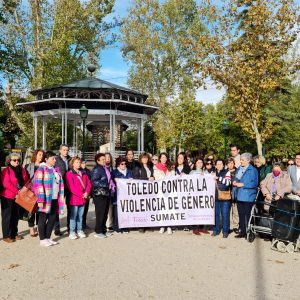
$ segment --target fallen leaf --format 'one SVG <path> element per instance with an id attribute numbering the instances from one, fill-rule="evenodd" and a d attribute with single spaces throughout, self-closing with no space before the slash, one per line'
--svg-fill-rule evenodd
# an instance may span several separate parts
<path id="1" fill-rule="evenodd" d="M 20 264 L 10 264 L 10 267 L 9 265 L 8 269 L 12 269 L 20 266 Z"/>
<path id="2" fill-rule="evenodd" d="M 220 249 L 227 249 L 227 247 L 223 246 L 219 246 Z"/>
<path id="3" fill-rule="evenodd" d="M 280 264 L 284 264 L 284 261 L 276 260 L 275 261 L 275 262 Z"/>

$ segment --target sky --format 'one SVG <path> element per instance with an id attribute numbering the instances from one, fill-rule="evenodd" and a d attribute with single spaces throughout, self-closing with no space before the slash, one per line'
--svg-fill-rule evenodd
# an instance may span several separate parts
<path id="1" fill-rule="evenodd" d="M 97 75 L 100 79 L 106 80 L 119 85 L 127 87 L 127 74 L 129 67 L 123 58 L 120 49 L 120 45 L 116 45 L 115 47 L 103 50 L 101 56 L 101 68 Z M 220 101 L 225 92 L 225 89 L 217 90 L 214 86 L 210 86 L 207 90 L 199 89 L 196 94 L 196 98 L 201 101 L 205 104 L 212 103 L 214 104 Z M 126 17 L 128 13 L 128 10 L 132 2 L 131 0 L 116 0 L 114 11 L 114 13 L 107 17 L 108 22 L 114 16 L 122 17 Z"/>

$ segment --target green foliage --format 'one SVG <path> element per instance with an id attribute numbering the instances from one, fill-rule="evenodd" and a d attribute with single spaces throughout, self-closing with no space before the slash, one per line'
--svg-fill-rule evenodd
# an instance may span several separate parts
<path id="1" fill-rule="evenodd" d="M 113 39 L 110 38 L 110 29 L 115 26 L 117 22 L 109 23 L 104 22 L 103 18 L 112 11 L 114 0 L 89 0 L 85 1 L 75 0 L 62 0 L 52 1 L 48 0 L 24 1 L 11 1 L 7 0 L 0 3 L 0 74 L 11 84 L 7 105 L 12 117 L 11 123 L 16 124 L 22 135 L 20 142 L 24 145 L 32 145 L 33 137 L 32 119 L 30 115 L 21 111 L 14 113 L 18 110 L 15 106 L 16 102 L 20 102 L 21 94 L 17 95 L 12 90 L 26 87 L 26 93 L 30 90 L 80 79 L 86 74 L 86 66 L 91 62 L 97 65 L 100 56 L 100 52 L 103 47 L 112 43 Z M 50 127 L 50 137 L 55 145 L 59 142 L 60 125 Z M 12 102 L 12 97 L 20 98 Z"/>

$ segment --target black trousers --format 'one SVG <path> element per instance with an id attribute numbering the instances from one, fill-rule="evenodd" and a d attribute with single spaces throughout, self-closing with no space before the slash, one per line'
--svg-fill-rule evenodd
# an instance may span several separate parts
<path id="1" fill-rule="evenodd" d="M 67 209 L 67 229 L 69 232 L 70 216 L 71 211 L 70 200 L 70 194 L 68 193 L 65 198 L 66 204 L 65 202 Z M 56 216 L 55 225 L 54 227 L 55 231 L 59 231 L 60 229 L 60 224 L 59 213 L 57 213 Z"/>
<path id="2" fill-rule="evenodd" d="M 246 231 L 250 217 L 252 207 L 254 204 L 254 202 L 251 202 L 237 201 L 237 206 L 239 217 L 239 225 L 240 233 L 244 235 L 246 235 Z"/>
<path id="3" fill-rule="evenodd" d="M 19 206 L 15 201 L 14 199 L 10 199 L 3 197 L 1 197 L 1 209 L 2 225 L 3 239 L 7 238 L 11 238 L 14 239 L 17 235 L 18 231 L 19 211 Z"/>
<path id="4" fill-rule="evenodd" d="M 37 213 L 33 213 L 35 214 L 32 214 L 28 221 L 28 226 L 31 227 L 35 227 L 33 226 L 38 225 L 39 218 L 39 214 Z"/>
<path id="5" fill-rule="evenodd" d="M 39 235 L 40 240 L 49 239 L 50 239 L 51 235 L 53 229 L 55 224 L 58 206 L 58 200 L 52 200 L 51 206 L 50 213 L 46 213 L 40 212 L 38 213 L 39 215 L 38 229 Z"/>
<path id="6" fill-rule="evenodd" d="M 86 225 L 86 221 L 87 215 L 89 208 L 90 199 L 87 199 L 85 205 L 83 214 L 82 223 L 82 224 L 83 229 Z"/>
<path id="7" fill-rule="evenodd" d="M 98 234 L 102 233 L 105 234 L 106 232 L 106 224 L 109 208 L 110 203 L 111 199 L 110 196 L 96 196 L 92 199 L 94 199 L 95 209 L 96 220 L 95 227 L 95 232 Z"/>

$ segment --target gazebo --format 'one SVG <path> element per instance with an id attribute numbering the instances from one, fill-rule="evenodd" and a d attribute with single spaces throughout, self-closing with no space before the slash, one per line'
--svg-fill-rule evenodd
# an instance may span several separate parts
<path id="1" fill-rule="evenodd" d="M 91 77 L 80 80 L 47 88 L 31 91 L 31 95 L 35 96 L 35 101 L 20 103 L 18 105 L 31 112 L 34 124 L 34 144 L 35 150 L 38 146 L 39 139 L 38 132 L 38 120 L 42 119 L 42 139 L 41 144 L 43 149 L 46 149 L 47 131 L 47 123 L 50 119 L 61 122 L 61 143 L 72 145 L 73 152 L 78 153 L 78 139 L 76 129 L 82 123 L 79 110 L 84 104 L 88 111 L 88 115 L 86 121 L 87 128 L 92 132 L 94 139 L 100 141 L 101 143 L 108 142 L 108 149 L 114 157 L 121 154 L 122 145 L 122 131 L 128 127 L 128 123 L 133 124 L 137 127 L 137 153 L 144 151 L 144 124 L 146 120 L 158 110 L 158 107 L 145 104 L 146 100 L 148 96 L 137 91 L 127 88 L 94 77 Z M 72 141 L 68 140 L 68 124 L 73 124 L 73 137 Z"/>

